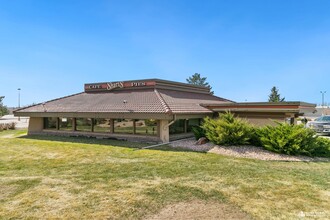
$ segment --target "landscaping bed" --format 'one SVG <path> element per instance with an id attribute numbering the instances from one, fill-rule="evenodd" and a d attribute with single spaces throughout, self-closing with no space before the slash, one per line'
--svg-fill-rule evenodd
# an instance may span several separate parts
<path id="1" fill-rule="evenodd" d="M 303 161 L 307 162 L 314 161 L 330 161 L 329 158 L 318 157 L 298 156 L 293 156 L 282 154 L 275 153 L 264 149 L 262 147 L 258 147 L 249 145 L 245 146 L 246 145 L 240 146 L 222 146 L 216 145 L 210 142 L 205 144 L 201 145 L 196 144 L 196 140 L 193 138 L 183 140 L 172 143 L 171 142 L 171 146 L 175 148 L 179 148 L 184 149 L 201 152 L 206 152 L 224 155 L 237 157 L 244 158 L 248 158 L 262 160 L 266 160 L 289 161 Z"/>

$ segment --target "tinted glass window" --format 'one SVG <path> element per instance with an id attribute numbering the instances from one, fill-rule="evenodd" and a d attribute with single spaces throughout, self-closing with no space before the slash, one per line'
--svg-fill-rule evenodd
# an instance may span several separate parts
<path id="1" fill-rule="evenodd" d="M 157 135 L 157 121 L 152 119 L 148 119 L 150 120 L 137 120 L 135 121 L 136 127 L 136 134 L 149 135 Z"/>
<path id="2" fill-rule="evenodd" d="M 170 125 L 169 129 L 169 133 L 172 134 L 177 134 L 184 133 L 184 126 L 185 120 L 181 119 L 180 120 L 176 120 L 172 125 Z"/>
<path id="3" fill-rule="evenodd" d="M 77 118 L 76 121 L 76 130 L 79 131 L 91 131 L 92 129 L 92 119 L 90 118 Z"/>
<path id="4" fill-rule="evenodd" d="M 56 126 L 57 122 L 57 118 L 53 117 L 54 118 L 48 117 L 50 118 L 44 118 L 44 129 L 49 129 L 56 130 L 57 128 L 57 124 Z"/>
<path id="5" fill-rule="evenodd" d="M 122 133 L 133 134 L 133 120 L 131 119 L 117 119 L 115 120 L 114 121 L 114 133 Z"/>
<path id="6" fill-rule="evenodd" d="M 323 121 L 330 121 L 330 116 L 323 116 Z"/>
<path id="7" fill-rule="evenodd" d="M 72 125 L 73 126 L 72 118 L 62 118 L 58 119 L 60 120 L 60 130 L 71 130 L 73 129 Z"/>
<path id="8" fill-rule="evenodd" d="M 94 132 L 110 132 L 110 119 L 105 119 L 97 118 L 99 119 L 94 119 Z"/>

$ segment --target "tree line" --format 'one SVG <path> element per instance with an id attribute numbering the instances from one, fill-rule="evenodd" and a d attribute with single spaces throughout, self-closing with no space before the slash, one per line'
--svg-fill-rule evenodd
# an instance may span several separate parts
<path id="1" fill-rule="evenodd" d="M 4 96 L 0 96 L 0 116 L 2 116 L 10 113 L 9 112 L 9 111 L 7 107 L 3 105 L 3 100 L 5 97 Z"/>

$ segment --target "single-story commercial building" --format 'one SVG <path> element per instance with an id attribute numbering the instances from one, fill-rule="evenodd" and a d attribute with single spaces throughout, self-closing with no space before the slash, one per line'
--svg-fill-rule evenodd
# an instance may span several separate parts
<path id="1" fill-rule="evenodd" d="M 270 119 L 284 121 L 288 118 L 294 118 L 314 109 L 316 105 L 299 102 L 287 102 L 279 104 L 265 103 L 236 103 L 230 100 L 215 96 L 211 94 L 209 88 L 183 83 L 157 79 L 141 80 L 84 84 L 84 92 L 64 97 L 27 107 L 18 109 L 14 112 L 15 116 L 30 116 L 28 134 L 42 134 L 112 138 L 156 142 L 163 142 L 191 136 L 191 128 L 200 124 L 203 118 L 207 116 L 213 116 L 219 112 L 229 110 L 257 124 L 273 123 Z"/>
<path id="2" fill-rule="evenodd" d="M 299 116 L 303 116 L 307 113 L 315 112 L 315 104 L 312 104 L 304 102 L 294 102 L 250 102 L 236 103 L 214 104 L 204 104 L 203 106 L 215 112 L 223 113 L 224 112 L 229 111 L 235 114 L 236 116 L 247 119 L 250 123 L 261 126 L 268 124 L 277 124 L 273 121 L 284 121 L 288 122 L 292 124 L 297 124 L 296 120 Z"/>

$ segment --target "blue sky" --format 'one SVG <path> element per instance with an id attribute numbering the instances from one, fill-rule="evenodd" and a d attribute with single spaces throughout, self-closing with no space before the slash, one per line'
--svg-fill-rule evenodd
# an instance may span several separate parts
<path id="1" fill-rule="evenodd" d="M 217 95 L 236 101 L 267 101 L 271 86 L 278 86 L 281 95 L 290 101 L 304 101 L 314 103 L 321 103 L 321 91 L 326 90 L 325 101 L 330 103 L 330 0 L 262 0 L 258 1 L 248 0 L 202 0 L 198 1 L 170 0 L 135 1 L 121 0 L 116 1 L 30 0 L 0 0 L 0 96 L 6 96 L 3 103 L 8 106 L 17 106 L 18 98 L 17 88 L 21 88 L 21 105 L 37 103 L 83 91 L 83 83 L 152 78 L 158 78 L 182 82 L 196 72 L 206 77 Z"/>

